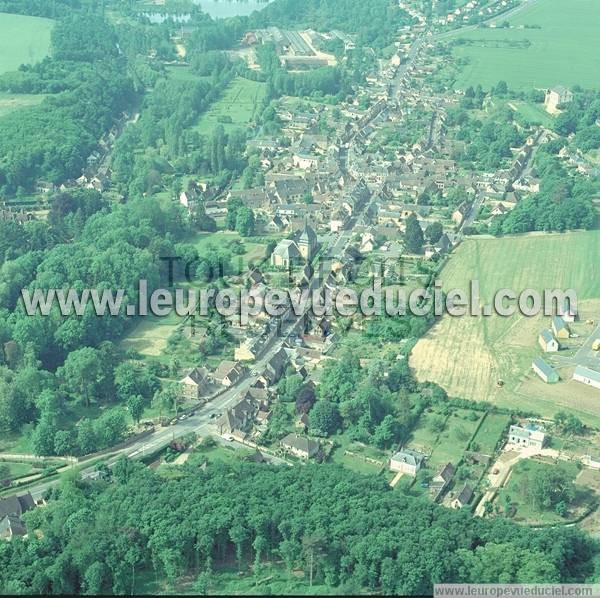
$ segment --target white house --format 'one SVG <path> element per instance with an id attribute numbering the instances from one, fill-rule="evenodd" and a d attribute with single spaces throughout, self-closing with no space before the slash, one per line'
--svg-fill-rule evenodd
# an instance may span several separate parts
<path id="1" fill-rule="evenodd" d="M 546 441 L 546 434 L 535 426 L 533 425 L 529 425 L 524 427 L 516 425 L 511 425 L 509 431 L 509 443 L 517 445 L 521 447 L 530 448 L 528 447 L 543 448 Z"/>
<path id="2" fill-rule="evenodd" d="M 600 390 L 600 372 L 598 372 L 589 368 L 580 365 L 577 366 L 573 375 L 573 380 L 580 382 L 593 387 Z"/>
<path id="3" fill-rule="evenodd" d="M 425 457 L 424 455 L 415 451 L 408 449 L 404 449 L 391 456 L 389 467 L 391 471 L 405 473 L 414 477 L 421 468 L 423 464 Z"/>

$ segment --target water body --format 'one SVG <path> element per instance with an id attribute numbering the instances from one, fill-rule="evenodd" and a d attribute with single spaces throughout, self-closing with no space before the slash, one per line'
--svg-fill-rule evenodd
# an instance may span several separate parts
<path id="1" fill-rule="evenodd" d="M 270 2 L 260 2 L 256 0 L 193 0 L 194 3 L 200 6 L 203 11 L 215 18 L 223 18 L 237 16 L 246 16 L 257 10 L 264 8 Z"/>
<path id="2" fill-rule="evenodd" d="M 160 24 L 168 19 L 172 19 L 175 23 L 184 23 L 188 22 L 191 18 L 191 14 L 172 14 L 150 13 L 143 13 L 143 16 L 147 17 L 152 24 Z"/>

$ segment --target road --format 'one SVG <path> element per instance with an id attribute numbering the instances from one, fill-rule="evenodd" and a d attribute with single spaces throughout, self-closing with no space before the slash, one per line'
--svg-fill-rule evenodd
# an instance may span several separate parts
<path id="1" fill-rule="evenodd" d="M 133 442 L 126 447 L 115 450 L 105 463 L 110 467 L 122 456 L 133 458 L 141 458 L 166 446 L 171 442 L 188 434 L 206 435 L 215 433 L 214 420 L 224 411 L 234 405 L 247 390 L 256 382 L 257 376 L 247 375 L 228 389 L 204 405 L 198 407 L 193 415 L 171 426 L 160 428 L 150 435 Z M 319 287 L 328 275 L 327 266 L 331 259 L 341 256 L 351 240 L 353 224 L 349 224 L 345 229 L 330 237 L 328 250 L 325 255 L 323 267 L 317 268 L 309 286 L 311 291 Z M 282 331 L 272 342 L 266 352 L 253 364 L 253 370 L 262 371 L 271 358 L 279 351 L 304 314 L 297 316 L 290 309 L 282 318 Z M 399 94 L 401 83 L 417 56 L 427 36 L 423 34 L 412 46 L 405 62 L 400 66 L 395 79 L 395 91 Z M 28 490 L 37 498 L 44 494 L 51 487 L 59 483 L 58 478 L 38 484 Z M 96 465 L 91 465 L 80 470 L 82 479 L 88 479 L 97 475 Z M 355 224 L 361 217 L 364 209 L 350 221 Z M 341 168 L 345 168 L 344 157 L 340 156 Z M 356 141 L 350 139 L 349 146 Z M 306 310 L 310 310 L 310 303 Z M 347 157 L 347 151 L 343 152 Z"/>
<path id="2" fill-rule="evenodd" d="M 463 33 L 466 31 L 477 29 L 482 25 L 492 22 L 497 19 L 506 19 L 513 16 L 524 9 L 537 3 L 540 0 L 525 0 L 523 3 L 503 13 L 493 16 L 479 24 L 462 26 L 461 27 L 437 34 L 433 36 L 436 41 L 440 41 L 445 39 L 450 38 L 459 33 Z"/>

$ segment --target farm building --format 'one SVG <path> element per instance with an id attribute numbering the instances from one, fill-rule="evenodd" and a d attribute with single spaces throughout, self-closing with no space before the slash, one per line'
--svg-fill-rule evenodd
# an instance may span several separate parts
<path id="1" fill-rule="evenodd" d="M 534 359 L 532 363 L 532 368 L 537 375 L 545 382 L 551 384 L 555 383 L 559 381 L 559 376 L 552 366 L 539 357 Z"/>
<path id="2" fill-rule="evenodd" d="M 405 473 L 414 477 L 421 468 L 424 462 L 425 456 L 419 452 L 408 449 L 403 449 L 393 455 L 390 461 L 389 467 L 391 471 Z"/>
<path id="3" fill-rule="evenodd" d="M 557 339 L 568 339 L 570 336 L 570 331 L 568 326 L 562 317 L 558 316 L 552 317 L 552 330 L 554 334 Z"/>
<path id="4" fill-rule="evenodd" d="M 577 366 L 573 375 L 573 380 L 580 382 L 598 389 L 600 389 L 600 372 L 598 372 L 589 368 L 580 365 Z"/>
<path id="5" fill-rule="evenodd" d="M 538 339 L 538 343 L 544 352 L 557 352 L 560 348 L 559 342 L 557 340 L 550 329 L 545 329 L 540 332 Z"/>
<path id="6" fill-rule="evenodd" d="M 524 427 L 516 425 L 511 425 L 509 431 L 509 443 L 528 448 L 530 447 L 543 448 L 546 441 L 546 434 L 535 426 L 533 425 L 529 425 Z"/>

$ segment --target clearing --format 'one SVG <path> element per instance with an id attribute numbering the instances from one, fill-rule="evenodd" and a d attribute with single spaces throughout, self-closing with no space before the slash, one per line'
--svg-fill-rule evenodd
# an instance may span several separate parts
<path id="1" fill-rule="evenodd" d="M 33 64 L 43 59 L 48 54 L 50 47 L 51 31 L 55 21 L 44 18 L 4 13 L 0 13 L 0 73 L 17 70 L 21 64 Z"/>
<path id="2" fill-rule="evenodd" d="M 200 118 L 194 129 L 202 134 L 210 134 L 217 125 L 222 124 L 226 132 L 239 128 L 245 128 L 255 116 L 257 110 L 265 96 L 266 84 L 238 77 L 231 82 L 220 99 L 213 104 Z"/>
<path id="3" fill-rule="evenodd" d="M 535 411 L 550 417 L 560 408 L 567 407 L 588 423 L 596 426 L 600 421 L 597 408 L 600 392 L 581 384 L 569 381 L 551 385 L 538 381 L 530 371 L 532 359 L 540 354 L 537 337 L 541 329 L 549 326 L 550 318 L 544 316 L 526 317 L 519 314 L 507 318 L 494 314 L 488 317 L 453 317 L 446 315 L 415 345 L 409 362 L 419 380 L 428 380 L 438 383 L 452 396 L 495 403 L 501 406 Z M 511 289 L 517 294 L 526 289 L 573 289 L 577 292 L 581 321 L 577 328 L 584 334 L 585 320 L 600 316 L 600 266 L 596 257 L 600 250 L 600 231 L 559 234 L 537 233 L 500 239 L 474 238 L 465 240 L 451 256 L 440 276 L 445 290 L 456 288 L 469 290 L 469 280 L 479 280 L 482 303 L 488 304 L 499 289 Z M 570 380 L 569 370 L 558 369 L 563 380 Z M 501 388 L 497 384 L 499 379 L 505 383 Z"/>
<path id="4" fill-rule="evenodd" d="M 465 42 L 453 48 L 453 55 L 459 59 L 467 59 L 469 63 L 462 67 L 454 87 L 461 89 L 479 84 L 488 89 L 502 79 L 513 89 L 545 88 L 560 84 L 567 86 L 579 84 L 583 87 L 596 88 L 599 83 L 597 74 L 600 70 L 600 38 L 597 25 L 600 19 L 600 4 L 595 0 L 539 0 L 512 17 L 508 17 L 509 27 L 479 28 L 456 34 L 456 38 Z M 505 20 L 499 16 L 496 24 L 500 24 Z"/>

